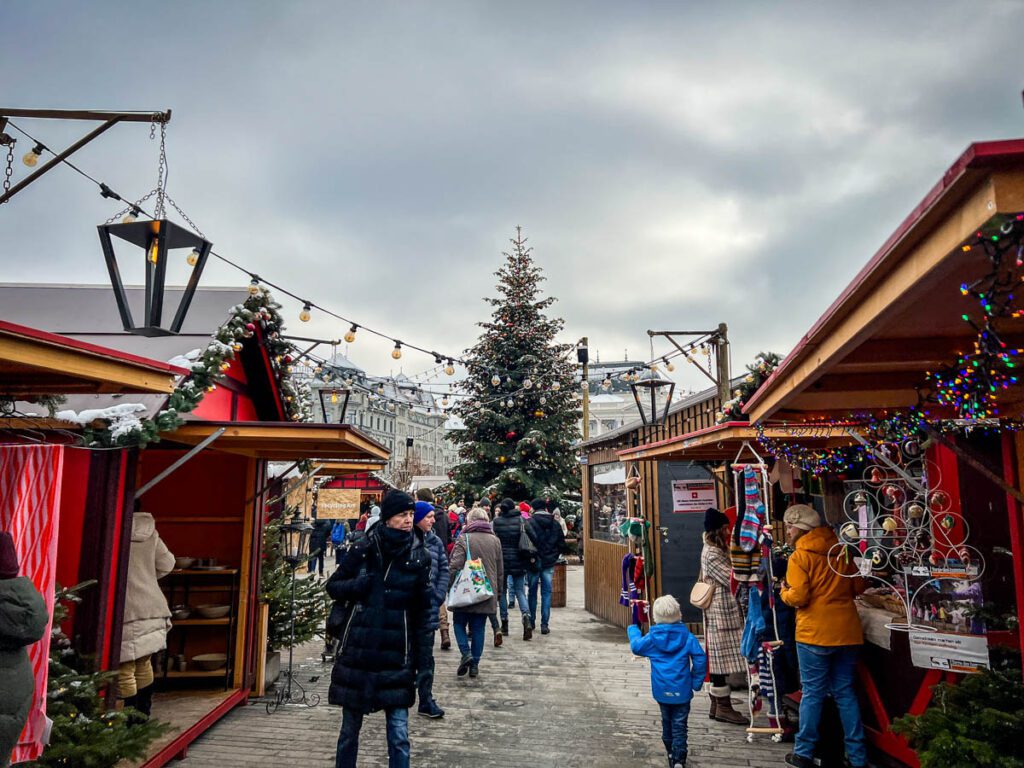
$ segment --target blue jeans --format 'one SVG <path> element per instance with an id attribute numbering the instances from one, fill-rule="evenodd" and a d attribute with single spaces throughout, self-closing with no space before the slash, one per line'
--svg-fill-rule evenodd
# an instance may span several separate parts
<path id="1" fill-rule="evenodd" d="M 552 588 L 554 566 L 529 574 L 529 611 L 532 623 L 536 626 L 537 600 L 537 588 L 539 583 L 541 590 L 541 628 L 548 627 L 550 616 Z"/>
<path id="2" fill-rule="evenodd" d="M 684 763 L 687 753 L 688 719 L 690 708 L 690 702 L 679 704 L 671 704 L 659 703 L 661 712 L 662 726 L 662 739 L 667 752 L 673 763 Z"/>
<path id="3" fill-rule="evenodd" d="M 509 614 L 508 598 L 507 593 L 511 593 L 512 600 L 518 603 L 519 608 L 523 616 L 528 615 L 528 602 L 526 594 L 526 573 L 515 576 L 509 576 L 507 580 L 511 586 L 501 592 L 499 602 L 500 614 L 502 621 L 507 621 Z"/>
<path id="4" fill-rule="evenodd" d="M 479 663 L 482 656 L 485 640 L 485 632 L 489 616 L 488 614 L 473 613 L 453 611 L 453 628 L 457 644 L 463 656 L 470 655 L 474 663 Z"/>
<path id="5" fill-rule="evenodd" d="M 385 710 L 387 742 L 389 759 L 389 768 L 410 768 L 410 745 L 408 733 L 408 710 L 404 708 L 390 708 Z M 340 735 L 338 741 L 336 757 L 336 768 L 356 768 L 357 762 L 359 734 L 363 720 L 363 714 L 344 709 Z"/>
<path id="6" fill-rule="evenodd" d="M 812 760 L 819 737 L 819 727 L 822 709 L 826 697 L 831 694 L 835 700 L 843 727 L 847 758 L 852 766 L 858 767 L 866 764 L 866 752 L 864 731 L 858 702 L 853 683 L 860 646 L 820 646 L 796 642 L 802 688 L 802 695 L 799 711 L 799 726 L 794 749 L 795 754 Z"/>

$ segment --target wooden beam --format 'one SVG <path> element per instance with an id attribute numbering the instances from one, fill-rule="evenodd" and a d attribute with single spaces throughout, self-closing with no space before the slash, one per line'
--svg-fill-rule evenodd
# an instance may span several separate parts
<path id="1" fill-rule="evenodd" d="M 148 122 L 167 123 L 171 118 L 172 110 L 145 112 L 126 112 L 91 110 L 28 109 L 20 108 L 0 108 L 0 118 L 22 118 L 103 121 L 115 119 L 124 122 Z"/>
<path id="2" fill-rule="evenodd" d="M 805 355 L 751 406 L 749 413 L 752 421 L 764 420 L 782 407 L 792 407 L 792 402 L 798 395 L 882 328 L 887 321 L 906 308 L 915 288 L 942 266 L 949 268 L 948 260 L 959 255 L 958 246 L 1000 211 L 997 201 L 1024 198 L 1024 171 L 1013 170 L 993 173 L 975 184 L 961 203 L 941 217 L 924 216 L 917 228 L 906 235 L 903 242 L 896 245 L 878 269 L 890 267 L 876 279 L 864 278 L 862 285 L 853 290 L 831 319 L 831 327 L 821 331 L 818 338 L 808 343 Z M 865 403 L 854 401 L 850 407 L 873 407 Z M 904 400 L 889 405 L 911 405 Z"/>

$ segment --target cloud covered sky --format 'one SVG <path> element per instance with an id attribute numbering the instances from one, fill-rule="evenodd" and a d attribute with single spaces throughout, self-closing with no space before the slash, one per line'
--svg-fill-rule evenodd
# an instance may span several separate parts
<path id="1" fill-rule="evenodd" d="M 456 352 L 473 343 L 507 238 L 522 224 L 566 320 L 566 342 L 587 334 L 603 360 L 648 356 L 647 328 L 705 328 L 728 322 L 737 369 L 762 348 L 786 353 L 969 142 L 1023 135 L 1024 2 L 778 3 L 314 2 L 9 2 L 0 4 L 0 58 L 4 106 L 175 111 L 168 130 L 169 192 L 224 255 L 347 316 L 427 347 Z M 101 283 L 106 277 L 94 227 L 118 210 L 69 169 L 57 169 L 0 209 L 0 281 Z M 118 125 L 75 157 L 78 165 L 125 194 L 139 197 L 156 184 L 156 148 L 143 124 Z M 361 337 L 350 356 L 373 373 L 391 368 L 388 345 Z M 86 125 L 18 120 L 54 147 L 67 143 Z M 246 278 L 222 265 L 210 264 L 203 283 L 238 286 Z M 316 315 L 303 332 L 337 338 L 345 329 Z M 407 374 L 430 368 L 433 361 L 410 353 L 403 360 Z M 677 374 L 684 385 L 703 386 L 698 374 Z"/>

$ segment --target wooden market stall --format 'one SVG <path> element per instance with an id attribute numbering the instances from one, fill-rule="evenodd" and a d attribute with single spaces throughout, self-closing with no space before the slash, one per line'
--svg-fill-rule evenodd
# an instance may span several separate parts
<path id="1" fill-rule="evenodd" d="M 780 423 L 834 425 L 852 417 L 869 421 L 913 410 L 929 423 L 966 415 L 955 399 L 967 386 L 987 333 L 1006 350 L 1024 349 L 1024 317 L 981 309 L 994 298 L 976 295 L 993 270 L 1019 282 L 1021 228 L 1024 215 L 1024 140 L 975 143 L 963 154 L 815 324 L 745 408 L 752 421 L 767 425 Z M 961 528 L 966 544 L 956 552 L 938 552 L 939 561 L 954 555 L 970 568 L 966 553 L 978 552 L 985 566 L 978 580 L 985 604 L 1024 616 L 1024 539 L 1020 488 L 1024 458 L 1023 433 L 1001 430 L 991 421 L 992 429 L 939 435 L 932 431 L 923 461 L 928 493 L 946 493 L 943 517 L 954 530 Z M 957 678 L 936 659 L 914 666 L 910 634 L 878 627 L 869 610 L 862 610 L 868 641 L 860 676 L 866 724 L 873 744 L 889 757 L 916 767 L 917 757 L 888 727 L 896 716 L 925 711 L 935 682 Z M 1021 416 L 1024 390 L 1013 375 L 1012 353 L 1008 354 L 1007 378 L 992 385 L 993 401 L 983 394 L 980 414 L 1015 420 Z M 826 519 L 837 520 L 836 505 L 842 503 L 842 484 L 855 480 L 830 471 L 823 480 L 840 493 L 826 495 Z M 987 646 L 1008 645 L 1024 651 L 1024 638 L 1015 630 L 987 631 Z M 920 608 L 912 604 L 908 620 L 913 622 Z M 1009 244 L 1006 262 L 998 255 Z M 956 373 L 966 365 L 967 376 Z"/>

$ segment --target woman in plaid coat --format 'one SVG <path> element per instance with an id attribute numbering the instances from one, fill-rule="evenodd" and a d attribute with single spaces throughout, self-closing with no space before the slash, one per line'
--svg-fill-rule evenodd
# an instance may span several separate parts
<path id="1" fill-rule="evenodd" d="M 747 724 L 747 718 L 733 709 L 726 677 L 730 674 L 744 672 L 747 667 L 741 653 L 742 632 L 744 624 L 738 604 L 730 588 L 732 570 L 729 555 L 729 537 L 731 525 L 727 517 L 717 509 L 711 508 L 706 511 L 704 525 L 704 544 L 701 555 L 701 566 L 704 580 L 715 587 L 712 603 L 704 615 L 705 639 L 711 683 L 710 697 L 711 703 L 710 718 L 736 724 Z"/>

